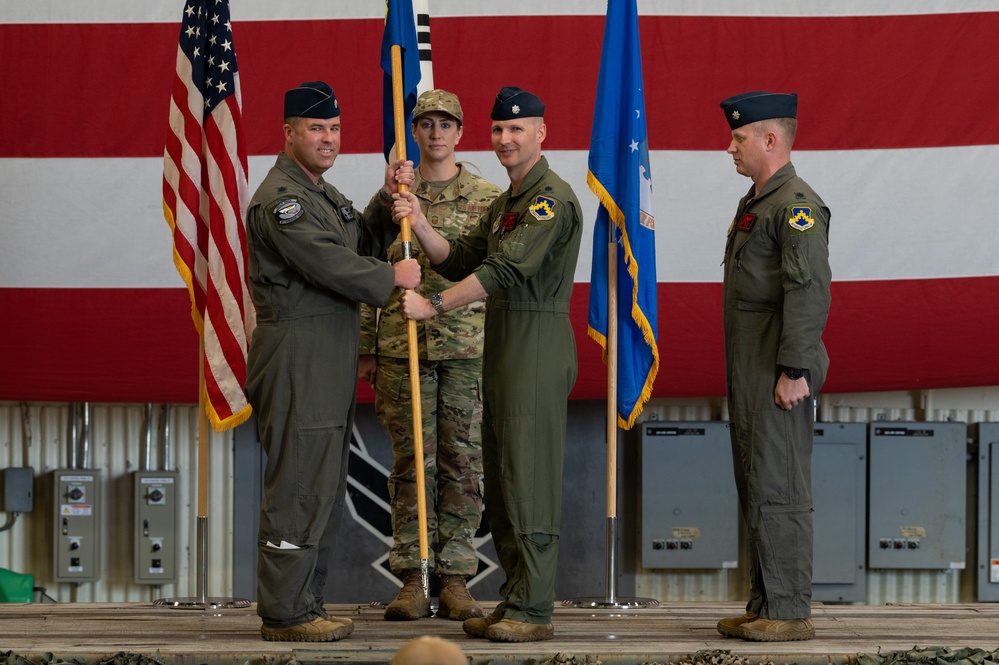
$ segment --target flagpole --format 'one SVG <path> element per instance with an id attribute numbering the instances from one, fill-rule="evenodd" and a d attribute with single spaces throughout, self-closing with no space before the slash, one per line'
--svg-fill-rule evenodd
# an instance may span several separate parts
<path id="1" fill-rule="evenodd" d="M 606 568 L 605 603 L 611 606 L 617 605 L 617 567 L 616 563 L 617 499 L 617 440 L 618 436 L 617 413 L 618 408 L 617 401 L 617 341 L 618 336 L 617 323 L 617 244 L 614 240 L 614 226 L 609 224 L 611 237 L 608 247 L 608 284 L 607 351 L 607 403 L 606 444 L 607 450 L 606 489 Z"/>
<path id="2" fill-rule="evenodd" d="M 421 580 L 424 597 L 429 599 L 429 564 L 423 440 L 422 431 L 422 413 L 416 320 L 407 318 L 407 333 L 414 444 L 414 461 L 416 476 L 417 508 L 419 531 L 419 546 L 421 562 Z M 406 159 L 406 139 L 401 46 L 392 44 L 391 49 L 393 104 L 397 159 Z M 412 247 L 410 222 L 408 216 L 400 220 L 400 231 L 404 260 L 412 258 Z M 400 183 L 397 188 L 401 192 L 408 192 L 408 186 Z"/>
<path id="3" fill-rule="evenodd" d="M 196 566 L 197 589 L 194 597 L 154 599 L 153 605 L 164 605 L 176 609 L 192 609 L 211 610 L 248 607 L 251 603 L 248 599 L 209 597 L 207 593 L 208 582 L 207 549 L 208 472 L 210 461 L 209 423 L 207 413 L 204 367 L 205 361 L 204 333 L 199 335 L 198 363 L 199 369 L 198 437 L 197 442 L 198 448 L 196 542 L 197 561 Z"/>

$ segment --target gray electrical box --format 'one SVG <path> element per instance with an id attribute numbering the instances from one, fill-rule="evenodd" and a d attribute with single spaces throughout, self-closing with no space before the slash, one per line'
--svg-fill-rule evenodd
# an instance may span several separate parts
<path id="1" fill-rule="evenodd" d="M 34 506 L 33 495 L 34 471 L 32 467 L 11 467 L 3 470 L 3 511 L 10 513 L 25 513 L 32 512 Z"/>
<path id="2" fill-rule="evenodd" d="M 812 600 L 826 602 L 851 602 L 862 603 L 866 601 L 867 461 L 867 426 L 863 423 L 834 423 L 820 422 L 815 424 L 812 463 L 813 526 L 813 573 Z"/>
<path id="3" fill-rule="evenodd" d="M 134 531 L 134 579 L 137 584 L 164 584 L 177 582 L 178 555 L 179 477 L 178 472 L 162 471 L 140 471 L 134 473 L 135 526 Z"/>
<path id="4" fill-rule="evenodd" d="M 999 423 L 977 423 L 973 426 L 973 434 L 976 444 L 978 467 L 978 495 L 977 499 L 978 513 L 977 538 L 977 599 L 981 602 L 992 602 L 999 601 Z"/>
<path id="5" fill-rule="evenodd" d="M 736 568 L 738 564 L 739 507 L 734 478 L 730 438 L 726 422 L 710 421 L 668 422 L 647 421 L 641 424 L 641 539 L 642 565 L 646 568 Z"/>
<path id="6" fill-rule="evenodd" d="M 873 569 L 963 569 L 965 565 L 967 496 L 967 425 L 962 422 L 874 422 L 869 424 L 869 481 L 868 566 Z"/>
<path id="7" fill-rule="evenodd" d="M 100 546 L 101 471 L 94 469 L 62 469 L 54 471 L 54 580 L 62 582 L 80 582 L 95 581 L 100 578 Z"/>

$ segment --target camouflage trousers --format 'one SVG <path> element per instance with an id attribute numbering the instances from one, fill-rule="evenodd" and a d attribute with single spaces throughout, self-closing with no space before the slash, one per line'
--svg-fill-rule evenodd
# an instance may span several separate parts
<path id="1" fill-rule="evenodd" d="M 482 514 L 481 384 L 482 358 L 420 362 L 420 384 L 429 567 L 431 572 L 470 576 L 475 574 L 478 563 L 473 542 Z M 421 567 L 412 409 L 408 360 L 379 356 L 375 386 L 377 415 L 392 439 L 393 467 L 388 482 L 394 543 L 389 556 L 390 567 L 394 572 Z"/>

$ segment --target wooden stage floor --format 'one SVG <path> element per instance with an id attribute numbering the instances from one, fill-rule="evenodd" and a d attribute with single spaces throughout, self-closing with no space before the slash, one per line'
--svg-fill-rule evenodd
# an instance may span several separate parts
<path id="1" fill-rule="evenodd" d="M 328 606 L 333 613 L 351 616 L 356 623 L 353 636 L 337 643 L 315 644 L 276 643 L 262 641 L 254 607 L 212 611 L 173 608 L 139 603 L 0 604 L 0 654 L 9 665 L 19 656 L 36 663 L 66 661 L 81 663 L 164 663 L 170 665 L 272 665 L 317 663 L 372 664 L 387 662 L 398 647 L 412 637 L 429 634 L 456 640 L 470 658 L 471 664 L 634 665 L 656 663 L 703 663 L 711 665 L 855 663 L 859 654 L 881 655 L 880 660 L 861 659 L 863 665 L 888 661 L 904 663 L 906 658 L 883 658 L 891 653 L 936 647 L 981 649 L 991 661 L 999 647 L 999 604 L 855 606 L 815 604 L 813 615 L 817 636 L 812 642 L 756 643 L 720 636 L 714 628 L 719 617 L 742 614 L 741 604 L 706 602 L 702 603 L 669 603 L 658 607 L 623 611 L 556 607 L 555 638 L 549 641 L 521 644 L 502 644 L 465 636 L 459 623 L 436 618 L 409 622 L 384 622 L 381 608 L 349 605 Z M 944 658 L 929 661 L 929 665 L 960 661 L 964 665 L 981 665 L 982 659 Z"/>

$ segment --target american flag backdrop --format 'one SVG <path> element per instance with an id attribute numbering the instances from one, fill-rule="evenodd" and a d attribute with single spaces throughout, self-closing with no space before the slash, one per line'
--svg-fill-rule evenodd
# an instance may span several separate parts
<path id="1" fill-rule="evenodd" d="M 797 170 L 831 207 L 832 308 L 824 337 L 832 361 L 825 392 L 840 393 L 999 385 L 999 306 L 999 184 L 999 129 L 991 110 L 999 107 L 999 0 L 715 0 L 638 0 L 649 154 L 655 185 L 659 368 L 653 398 L 724 395 L 720 262 L 737 201 L 751 186 L 724 152 L 731 134 L 717 103 L 734 94 L 759 88 L 799 93 L 799 131 L 792 157 Z M 0 57 L 4 63 L 5 94 L 0 95 L 0 257 L 0 400 L 196 402 L 198 335 L 191 323 L 191 299 L 173 264 L 171 229 L 163 221 L 163 152 L 177 67 L 179 3 L 162 2 L 39 0 L 0 3 Z M 570 313 L 581 367 L 573 398 L 600 399 L 607 391 L 599 346 L 586 337 L 593 217 L 599 203 L 586 185 L 587 153 L 595 105 L 606 0 L 429 0 L 435 85 L 459 94 L 465 117 L 458 157 L 504 188 L 509 181 L 490 148 L 488 115 L 494 96 L 506 84 L 537 92 L 546 103 L 548 132 L 542 151 L 580 197 L 586 226 Z M 251 192 L 283 146 L 281 110 L 284 91 L 306 79 L 332 84 L 342 108 L 342 152 L 327 177 L 361 208 L 380 185 L 384 167 L 380 54 L 386 0 L 339 2 L 242 0 L 232 4 L 232 27 L 238 42 L 243 140 Z M 236 193 L 226 190 L 219 209 L 238 210 Z M 239 107 L 234 96 L 215 108 L 213 119 Z"/>
<path id="2" fill-rule="evenodd" d="M 163 190 L 164 213 L 173 233 L 175 266 L 186 284 L 190 295 L 193 321 L 203 340 L 202 374 L 205 405 L 209 419 L 218 432 L 245 422 L 252 411 L 241 388 L 246 378 L 247 350 L 255 319 L 247 288 L 247 262 L 244 217 L 248 201 L 247 160 L 243 144 L 239 79 L 227 0 L 188 0 L 184 9 L 172 89 L 164 159 Z"/>

